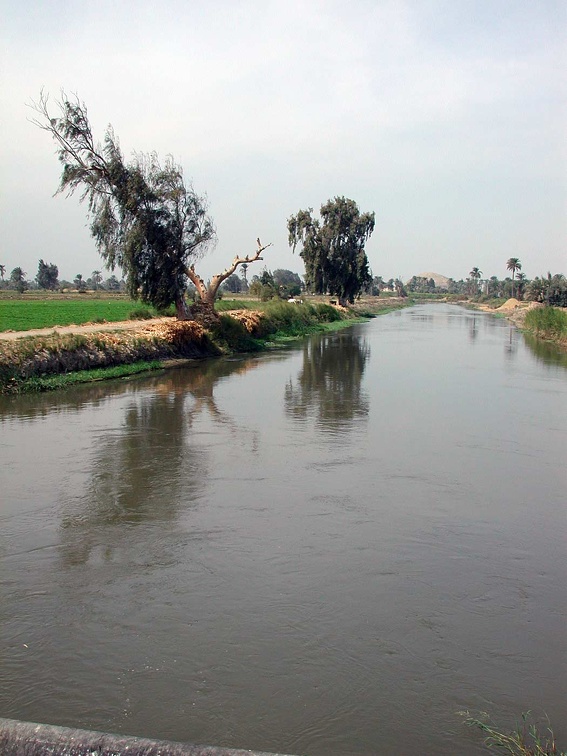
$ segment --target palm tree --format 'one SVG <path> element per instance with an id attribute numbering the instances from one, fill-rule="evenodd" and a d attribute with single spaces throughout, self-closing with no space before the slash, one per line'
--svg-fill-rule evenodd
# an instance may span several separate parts
<path id="1" fill-rule="evenodd" d="M 478 294 L 478 282 L 481 277 L 482 273 L 478 267 L 473 267 L 469 274 L 470 278 L 474 283 L 474 290 L 472 293 Z"/>
<path id="2" fill-rule="evenodd" d="M 516 280 L 518 281 L 517 294 L 519 300 L 523 300 L 524 292 L 527 280 L 527 276 L 521 272 L 517 274 Z"/>
<path id="3" fill-rule="evenodd" d="M 512 272 L 512 295 L 514 298 L 514 285 L 515 273 L 520 270 L 521 270 L 522 266 L 518 258 L 509 258 L 507 262 L 507 269 Z"/>
<path id="4" fill-rule="evenodd" d="M 96 270 L 91 273 L 91 278 L 93 285 L 95 292 L 102 281 L 102 276 L 101 271 L 97 270 Z"/>

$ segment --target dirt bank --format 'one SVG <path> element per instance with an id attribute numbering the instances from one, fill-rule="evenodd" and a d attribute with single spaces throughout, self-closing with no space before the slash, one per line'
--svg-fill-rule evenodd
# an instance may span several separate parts
<path id="1" fill-rule="evenodd" d="M 11 341 L 27 337 L 45 337 L 53 335 L 80 334 L 88 334 L 104 332 L 146 330 L 149 328 L 158 327 L 168 323 L 175 321 L 175 318 L 169 317 L 155 318 L 148 320 L 134 320 L 120 321 L 108 323 L 92 323 L 80 325 L 57 326 L 41 329 L 37 329 L 22 331 L 8 331 L 0 332 L 0 340 Z"/>
<path id="2" fill-rule="evenodd" d="M 534 302 L 526 302 L 520 301 L 515 298 L 510 298 L 499 307 L 497 308 L 482 304 L 474 305 L 476 309 L 503 316 L 520 328 L 524 327 L 525 320 L 527 312 L 536 308 L 543 307 L 542 304 Z"/>

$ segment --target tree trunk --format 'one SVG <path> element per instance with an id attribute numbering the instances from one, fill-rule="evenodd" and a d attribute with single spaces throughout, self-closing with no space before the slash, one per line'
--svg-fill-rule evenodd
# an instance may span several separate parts
<path id="1" fill-rule="evenodd" d="M 187 320 L 191 319 L 191 317 L 187 304 L 183 295 L 179 295 L 177 298 L 175 303 L 176 307 L 176 315 L 178 320 Z"/>
<path id="2" fill-rule="evenodd" d="M 240 257 L 236 256 L 233 260 L 232 264 L 220 274 L 213 276 L 208 286 L 205 282 L 196 272 L 193 265 L 186 269 L 186 273 L 189 278 L 197 290 L 200 301 L 193 306 L 192 311 L 199 322 L 204 321 L 218 321 L 219 317 L 214 308 L 214 305 L 219 287 L 236 269 L 240 265 L 242 265 L 264 259 L 260 256 L 262 251 L 271 245 L 262 246 L 259 238 L 258 241 L 258 248 L 253 256 Z"/>

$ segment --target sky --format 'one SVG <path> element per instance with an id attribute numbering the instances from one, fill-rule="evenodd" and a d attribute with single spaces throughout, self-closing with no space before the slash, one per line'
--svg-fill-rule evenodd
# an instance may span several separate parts
<path id="1" fill-rule="evenodd" d="M 50 135 L 31 123 L 30 103 L 44 90 L 54 105 L 63 90 L 85 102 L 95 137 L 100 140 L 111 123 L 126 157 L 136 151 L 172 155 L 198 193 L 206 196 L 219 238 L 216 247 L 195 266 L 204 279 L 222 270 L 234 256 L 254 253 L 257 237 L 272 245 L 247 275 L 283 267 L 304 274 L 302 259 L 288 246 L 287 219 L 301 209 L 318 208 L 329 199 L 341 195 L 355 200 L 362 212 L 375 211 L 377 225 L 366 249 L 373 275 L 406 279 L 426 271 L 464 280 L 473 266 L 488 276 L 506 277 L 506 260 L 519 257 L 527 277 L 567 271 L 567 4 L 562 0 L 273 0 L 20 0 L 0 0 L 0 261 L 8 273 L 18 265 L 34 279 L 40 258 L 59 267 L 59 278 L 89 277 L 93 270 L 105 270 L 88 228 L 87 209 L 76 196 L 55 195 L 61 170 Z"/>

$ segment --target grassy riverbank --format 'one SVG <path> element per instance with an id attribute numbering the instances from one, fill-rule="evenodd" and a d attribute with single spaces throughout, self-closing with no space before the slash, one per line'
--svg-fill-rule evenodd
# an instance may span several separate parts
<path id="1" fill-rule="evenodd" d="M 550 307 L 542 307 L 529 310 L 526 314 L 524 322 L 524 329 L 533 334 L 538 338 L 555 342 L 567 349 L 567 312 L 564 308 Z"/>
<path id="2" fill-rule="evenodd" d="M 502 303 L 498 300 L 480 304 L 476 302 L 470 301 L 463 303 L 468 307 L 488 312 L 498 317 L 504 317 L 515 325 L 521 330 L 532 335 L 536 338 L 555 344 L 563 349 L 567 349 L 567 309 L 544 305 L 533 302 L 521 302 L 513 298 Z"/>
<path id="3" fill-rule="evenodd" d="M 207 330 L 194 321 L 162 320 L 158 322 L 142 321 L 134 331 L 112 331 L 112 324 L 107 324 L 95 333 L 52 334 L 24 337 L 11 341 L 0 341 L 0 394 L 52 390 L 70 384 L 126 375 L 167 366 L 171 360 L 202 358 L 240 352 L 251 352 L 268 349 L 315 332 L 342 327 L 365 318 L 360 312 L 344 311 L 323 303 L 297 305 L 279 301 L 273 301 L 263 305 L 261 310 L 244 309 L 221 315 L 218 324 Z M 386 309 L 396 308 L 395 302 Z M 371 315 L 369 307 L 366 317 Z"/>

